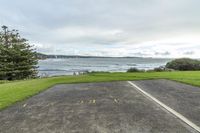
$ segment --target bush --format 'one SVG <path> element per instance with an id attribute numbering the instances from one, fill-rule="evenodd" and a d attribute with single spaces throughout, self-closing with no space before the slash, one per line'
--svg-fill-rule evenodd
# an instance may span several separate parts
<path id="1" fill-rule="evenodd" d="M 158 67 L 157 67 L 153 69 L 149 70 L 146 71 L 148 72 L 169 72 L 174 71 L 174 69 L 170 69 L 162 66 Z"/>
<path id="2" fill-rule="evenodd" d="M 166 71 L 165 70 L 165 68 L 163 67 L 156 67 L 158 68 L 154 68 L 153 71 L 158 72 Z"/>
<path id="3" fill-rule="evenodd" d="M 144 72 L 144 70 L 139 70 L 138 68 L 132 67 L 134 68 L 130 68 L 126 71 L 129 72 Z"/>
<path id="4" fill-rule="evenodd" d="M 166 68 L 171 69 L 183 71 L 194 70 L 200 70 L 200 61 L 198 60 L 186 58 L 179 58 L 181 59 L 176 59 L 172 61 L 167 63 L 166 66 Z"/>

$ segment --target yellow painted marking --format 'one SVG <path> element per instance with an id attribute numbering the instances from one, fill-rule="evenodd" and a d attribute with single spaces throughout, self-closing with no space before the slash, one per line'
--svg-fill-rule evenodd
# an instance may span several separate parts
<path id="1" fill-rule="evenodd" d="M 28 104 L 24 104 L 23 107 L 26 107 L 27 105 Z"/>
<path id="2" fill-rule="evenodd" d="M 115 102 L 118 103 L 117 99 L 114 99 Z"/>
<path id="3" fill-rule="evenodd" d="M 51 107 L 52 106 L 56 103 L 50 103 Z"/>
<path id="4" fill-rule="evenodd" d="M 92 103 L 92 100 L 89 100 L 89 103 Z"/>

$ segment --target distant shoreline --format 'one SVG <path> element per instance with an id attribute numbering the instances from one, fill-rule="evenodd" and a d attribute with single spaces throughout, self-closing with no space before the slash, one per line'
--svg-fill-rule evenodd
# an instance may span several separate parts
<path id="1" fill-rule="evenodd" d="M 143 57 L 129 56 L 119 57 L 105 56 L 89 56 L 75 55 L 50 55 L 39 53 L 38 53 L 37 57 L 42 60 L 47 59 L 59 59 L 74 58 L 142 58 L 149 59 L 147 58 L 152 59 L 174 59 L 172 58 L 164 58 L 158 57 L 160 58 L 152 57 Z"/>

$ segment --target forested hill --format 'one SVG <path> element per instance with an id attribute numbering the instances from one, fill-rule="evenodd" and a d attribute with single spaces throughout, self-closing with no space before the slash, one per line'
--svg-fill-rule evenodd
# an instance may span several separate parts
<path id="1" fill-rule="evenodd" d="M 113 58 L 113 57 L 99 56 L 87 56 L 73 55 L 50 55 L 39 53 L 37 55 L 39 59 L 43 59 L 54 58 Z M 142 58 L 140 57 L 117 57 L 120 58 Z"/>

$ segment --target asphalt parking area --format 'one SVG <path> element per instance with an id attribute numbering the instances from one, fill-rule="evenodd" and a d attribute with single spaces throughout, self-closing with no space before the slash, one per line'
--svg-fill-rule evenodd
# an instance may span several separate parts
<path id="1" fill-rule="evenodd" d="M 146 97 L 125 81 L 123 82 L 91 83 L 77 84 L 57 85 L 25 101 L 19 103 L 0 112 L 0 132 L 5 133 L 80 133 L 145 133 L 179 133 L 198 132 L 172 114 L 170 113 L 154 102 Z M 145 86 L 144 82 L 134 81 L 134 83 L 146 89 L 147 85 Z M 195 106 L 190 101 L 187 106 L 191 109 Z M 193 122 L 199 125 L 199 119 L 195 119 Z M 157 97 L 157 92 L 151 94 Z M 169 101 L 165 103 L 172 106 Z M 199 94 L 193 98 L 198 98 Z M 165 93 L 169 94 L 166 90 Z M 180 104 L 176 102 L 175 104 Z M 197 113 L 194 117 L 198 115 Z M 150 91 L 154 92 L 154 90 Z M 192 112 L 196 113 L 196 111 Z"/>
<path id="2" fill-rule="evenodd" d="M 187 118 L 193 122 L 198 126 L 200 127 L 200 88 L 189 85 L 184 84 L 168 80 L 160 79 L 162 80 L 152 80 L 138 81 L 134 81 L 134 83 L 145 91 L 152 95 L 160 101 L 180 113 Z"/>

